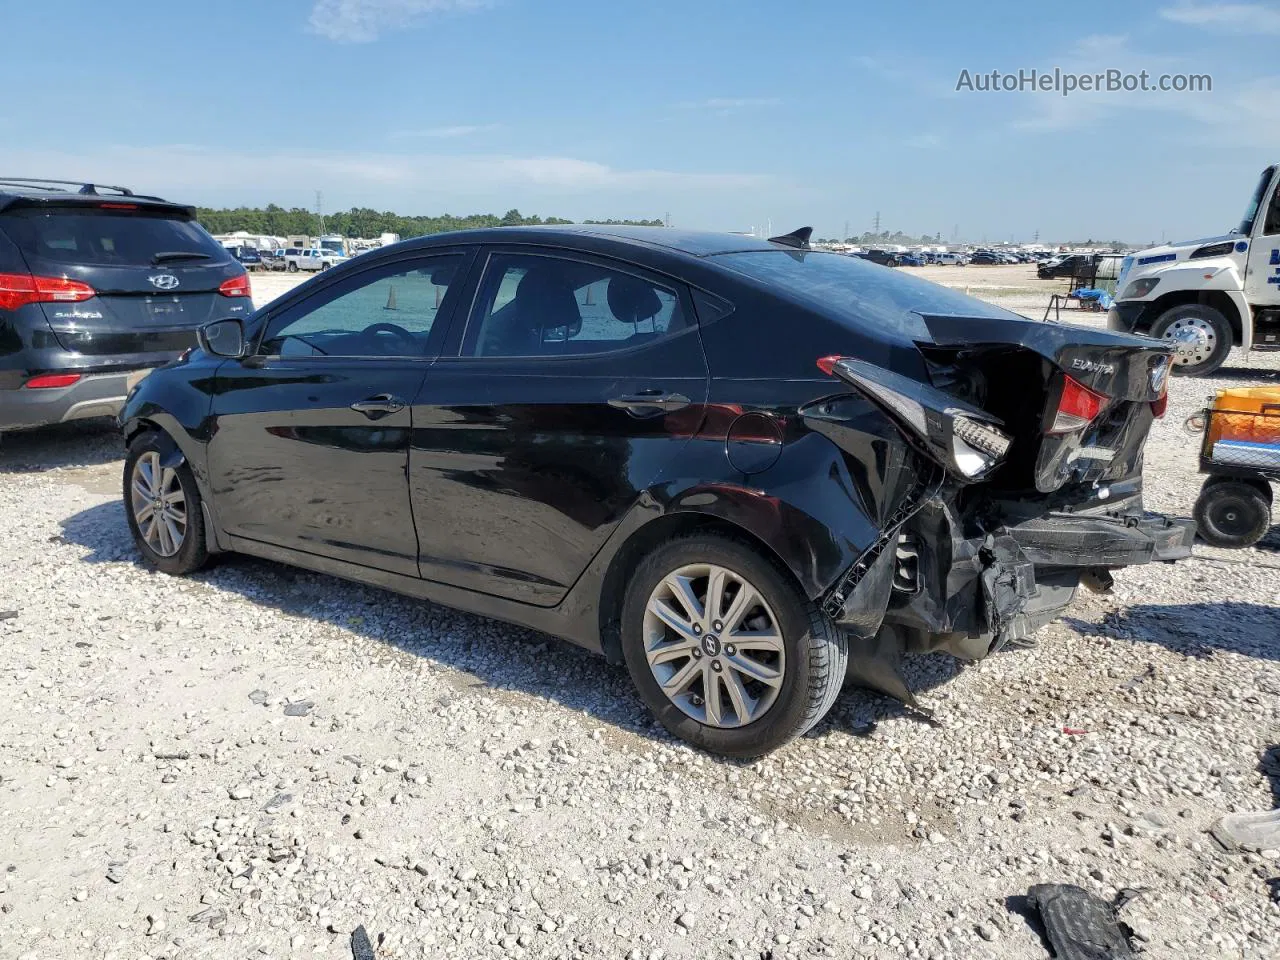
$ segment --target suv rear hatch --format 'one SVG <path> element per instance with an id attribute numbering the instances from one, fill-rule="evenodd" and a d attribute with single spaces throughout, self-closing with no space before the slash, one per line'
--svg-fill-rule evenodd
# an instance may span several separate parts
<path id="1" fill-rule="evenodd" d="M 70 196 L 19 201 L 5 209 L 0 226 L 17 245 L 37 286 L 52 278 L 59 291 L 39 304 L 61 348 L 92 358 L 127 360 L 131 366 L 158 365 L 195 343 L 195 328 L 212 319 L 249 312 L 248 285 L 243 267 L 196 222 L 191 208 L 132 197 L 122 200 Z"/>

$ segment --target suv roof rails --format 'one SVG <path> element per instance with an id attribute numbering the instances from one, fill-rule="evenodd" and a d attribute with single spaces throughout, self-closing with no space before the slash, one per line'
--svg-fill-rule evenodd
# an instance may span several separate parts
<path id="1" fill-rule="evenodd" d="M 113 191 L 122 196 L 134 196 L 133 191 L 127 187 L 79 181 L 40 178 L 6 177 L 0 176 L 0 185 L 13 185 L 45 190 L 52 192 L 66 192 L 65 187 L 70 186 L 77 187 L 77 193 L 82 194 L 97 195 L 100 189 Z"/>

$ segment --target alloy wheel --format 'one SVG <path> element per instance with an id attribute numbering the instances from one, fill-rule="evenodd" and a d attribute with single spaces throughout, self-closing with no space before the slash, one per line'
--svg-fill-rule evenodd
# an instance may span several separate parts
<path id="1" fill-rule="evenodd" d="M 162 466 L 158 452 L 149 451 L 142 454 L 134 464 L 130 486 L 132 512 L 139 532 L 149 548 L 162 557 L 175 556 L 181 548 L 187 534 L 187 514 L 185 496 L 176 469 Z"/>
<path id="2" fill-rule="evenodd" d="M 643 633 L 645 654 L 652 674 L 667 698 L 689 717 L 713 727 L 726 728 L 740 727 L 762 717 L 776 701 L 785 675 L 785 651 L 781 625 L 760 591 L 739 574 L 715 564 L 693 564 L 671 571 L 655 586 L 645 607 Z"/>
<path id="3" fill-rule="evenodd" d="M 1217 332 L 1209 321 L 1199 317 L 1179 317 L 1173 321 L 1161 335 L 1161 339 L 1172 342 L 1175 350 L 1174 363 L 1179 366 L 1196 365 L 1202 363 L 1212 355 L 1217 345 L 1218 339 Z"/>

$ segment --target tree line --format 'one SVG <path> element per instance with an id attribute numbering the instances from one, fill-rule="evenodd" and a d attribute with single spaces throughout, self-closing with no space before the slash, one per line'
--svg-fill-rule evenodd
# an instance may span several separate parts
<path id="1" fill-rule="evenodd" d="M 518 209 L 511 209 L 501 216 L 490 214 L 407 216 L 392 212 L 354 207 L 348 211 L 337 211 L 323 215 L 324 232 L 355 238 L 372 238 L 384 233 L 395 233 L 405 238 L 456 230 L 516 225 L 568 224 L 574 222 L 563 218 L 521 214 Z M 237 207 L 233 209 L 197 208 L 197 219 L 210 233 L 223 234 L 241 230 L 254 234 L 274 236 L 304 235 L 311 236 L 320 234 L 321 220 L 314 211 L 299 207 L 288 209 L 272 204 L 262 208 Z M 662 226 L 663 220 L 585 220 L 590 223 Z"/>

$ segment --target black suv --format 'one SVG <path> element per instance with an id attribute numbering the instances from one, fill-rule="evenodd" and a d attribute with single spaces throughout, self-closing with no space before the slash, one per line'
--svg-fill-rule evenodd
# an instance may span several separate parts
<path id="1" fill-rule="evenodd" d="M 245 269 L 196 222 L 194 209 L 120 187 L 19 178 L 0 178 L 0 432 L 90 417 L 116 415 L 132 383 L 195 344 L 195 329 L 210 320 L 251 314 L 250 288 Z"/>

